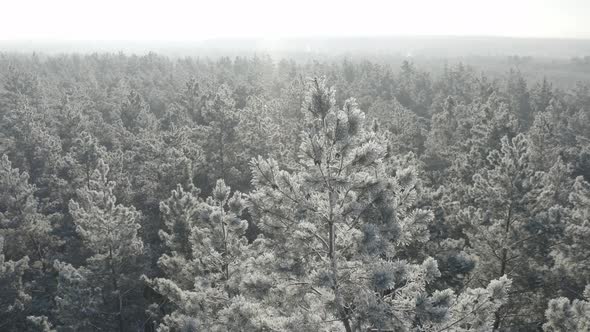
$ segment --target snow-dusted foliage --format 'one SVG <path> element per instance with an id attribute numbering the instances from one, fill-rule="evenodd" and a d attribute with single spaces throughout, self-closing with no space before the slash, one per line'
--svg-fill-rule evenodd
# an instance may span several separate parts
<path id="1" fill-rule="evenodd" d="M 545 313 L 547 321 L 543 326 L 544 331 L 586 331 L 590 330 L 590 286 L 587 286 L 583 294 L 584 299 L 575 299 L 572 301 L 564 297 L 551 300 Z"/>
<path id="2" fill-rule="evenodd" d="M 138 236 L 140 213 L 134 208 L 118 204 L 113 193 L 115 182 L 108 180 L 109 166 L 101 159 L 87 186 L 78 191 L 78 200 L 70 200 L 69 210 L 77 231 L 89 255 L 86 260 L 87 267 L 83 266 L 77 269 L 69 264 L 55 262 L 55 268 L 59 274 L 57 303 L 62 323 L 69 328 L 75 330 L 92 323 L 80 319 L 84 317 L 106 320 L 114 328 L 123 331 L 129 323 L 125 319 L 126 312 L 132 311 L 126 305 L 126 299 L 138 291 L 139 277 L 138 272 L 141 265 L 141 256 L 143 252 L 143 242 Z M 72 310 L 81 310 L 84 314 L 71 315 Z M 86 294 L 80 297 L 80 293 Z"/>
<path id="3" fill-rule="evenodd" d="M 11 259 L 18 260 L 26 256 L 33 262 L 46 262 L 48 258 L 48 253 L 60 244 L 60 240 L 52 234 L 53 227 L 49 219 L 38 211 L 38 202 L 34 194 L 36 190 L 35 186 L 29 183 L 29 175 L 25 172 L 20 172 L 18 168 L 13 168 L 7 156 L 3 155 L 0 159 L 0 236 L 11 240 L 4 243 L 4 254 Z"/>
<path id="4" fill-rule="evenodd" d="M 571 276 L 579 280 L 581 284 L 590 283 L 590 264 L 580 264 L 580 262 L 588 262 L 588 256 L 590 252 L 590 184 L 581 177 L 576 178 L 576 179 L 569 197 L 571 206 L 568 210 L 568 216 L 565 228 L 564 241 L 558 245 L 552 253 L 556 262 L 556 268 L 564 271 Z"/>
<path id="5" fill-rule="evenodd" d="M 98 265 L 103 265 L 107 268 L 119 271 L 124 268 L 127 263 L 142 252 L 143 244 L 136 234 L 140 226 L 138 222 L 140 215 L 134 208 L 127 207 L 117 203 L 113 191 L 115 184 L 107 178 L 109 170 L 108 166 L 104 161 L 100 160 L 97 167 L 92 176 L 88 187 L 82 189 L 78 191 L 79 200 L 70 201 L 69 208 L 78 232 L 92 255 L 89 259 Z"/>
<path id="6" fill-rule="evenodd" d="M 369 57 L 318 57 L 312 52 L 282 59 L 262 55 L 210 58 L 112 54 L 0 54 L 0 331 L 144 331 L 358 331 L 565 331 L 588 330 L 588 285 L 590 281 L 590 85 L 574 82 L 587 76 L 588 59 L 550 61 L 515 57 L 500 60 L 469 58 L 478 67 L 404 58 L 398 66 L 386 53 Z M 305 79 L 323 73 L 327 78 Z"/>
<path id="7" fill-rule="evenodd" d="M 242 279 L 247 277 L 247 272 L 242 266 L 248 257 L 248 241 L 244 235 L 249 223 L 241 218 L 245 207 L 243 194 L 237 191 L 232 194 L 230 189 L 222 180 L 218 180 L 211 196 L 204 200 L 198 198 L 196 188 L 186 191 L 179 185 L 170 198 L 161 203 L 160 209 L 165 221 L 165 229 L 159 233 L 168 251 L 159 260 L 159 266 L 165 273 L 165 277 L 147 281 L 155 290 L 166 297 L 173 307 L 172 313 L 165 316 L 158 330 L 165 331 L 173 331 L 186 329 L 211 330 L 220 331 L 233 330 L 226 325 L 234 318 L 228 317 L 228 311 L 246 294 L 241 285 Z"/>
<path id="8" fill-rule="evenodd" d="M 4 253 L 5 238 L 0 235 L 0 293 L 1 297 L 0 308 L 0 320 L 3 322 L 1 326 L 7 329 L 17 329 L 19 325 L 18 319 L 24 311 L 26 306 L 31 302 L 31 297 L 23 282 L 23 275 L 29 268 L 29 257 L 25 257 L 17 261 L 6 260 Z"/>
<path id="9" fill-rule="evenodd" d="M 304 326 L 309 330 L 343 329 L 347 331 L 373 329 L 416 330 L 434 330 L 442 328 L 491 328 L 493 312 L 506 300 L 510 281 L 506 279 L 492 282 L 488 289 L 469 290 L 458 296 L 449 290 L 430 293 L 428 285 L 440 275 L 436 261 L 431 258 L 416 260 L 403 254 L 405 246 L 425 243 L 429 239 L 428 224 L 433 220 L 432 212 L 415 207 L 418 191 L 416 170 L 410 167 L 397 169 L 390 167 L 391 157 L 383 138 L 364 124 L 364 114 L 352 99 L 345 102 L 342 108 L 336 107 L 334 90 L 327 87 L 321 78 L 310 81 L 309 92 L 304 103 L 305 123 L 297 170 L 281 170 L 275 160 L 258 158 L 252 161 L 254 191 L 249 195 L 249 208 L 262 232 L 266 251 L 274 258 L 260 268 L 272 269 L 261 276 L 269 284 L 267 305 L 277 308 L 285 320 L 282 329 L 295 330 Z"/>

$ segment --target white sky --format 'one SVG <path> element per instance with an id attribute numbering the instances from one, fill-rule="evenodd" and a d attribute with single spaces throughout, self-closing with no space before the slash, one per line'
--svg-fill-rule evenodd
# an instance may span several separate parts
<path id="1" fill-rule="evenodd" d="M 172 41 L 197 40 L 220 37 L 261 37 L 272 38 L 298 36 L 418 35 L 491 35 L 496 36 L 590 38 L 590 0 L 382 0 L 288 0 L 211 0 L 207 1 L 169 0 L 162 1 L 140 0 L 4 0 L 0 5 L 0 40 L 168 40 Z"/>

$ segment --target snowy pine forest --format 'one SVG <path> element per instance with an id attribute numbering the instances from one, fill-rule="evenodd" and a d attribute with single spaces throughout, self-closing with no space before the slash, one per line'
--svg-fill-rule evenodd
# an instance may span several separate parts
<path id="1" fill-rule="evenodd" d="M 349 59 L 292 60 L 260 55 L 208 58 L 106 53 L 57 55 L 3 53 L 0 57 L 0 331 L 140 331 L 144 332 L 249 331 L 443 332 L 484 331 L 590 331 L 590 80 L 563 80 L 589 74 L 587 58 L 544 78 L 542 66 L 523 71 L 513 62 L 500 61 L 502 67 L 439 61 L 426 65 L 407 60 Z"/>

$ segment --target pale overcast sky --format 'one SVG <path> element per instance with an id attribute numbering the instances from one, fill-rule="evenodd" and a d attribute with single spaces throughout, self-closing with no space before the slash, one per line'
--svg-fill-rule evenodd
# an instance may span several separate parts
<path id="1" fill-rule="evenodd" d="M 145 0 L 105 0 L 97 1 L 75 0 L 9 0 L 2 3 L 0 17 L 0 40 L 168 40 L 172 41 L 199 40 L 220 37 L 263 37 L 270 38 L 300 36 L 430 35 L 455 35 L 540 37 L 590 38 L 590 0 L 391 0 L 387 1 L 367 0 L 348 1 L 344 0 L 247 0 L 239 1 L 222 0 L 200 1 L 176 0 L 155 1 Z"/>

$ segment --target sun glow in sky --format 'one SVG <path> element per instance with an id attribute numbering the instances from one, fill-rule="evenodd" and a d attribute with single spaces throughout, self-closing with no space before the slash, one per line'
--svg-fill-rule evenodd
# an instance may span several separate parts
<path id="1" fill-rule="evenodd" d="M 218 0 L 200 1 L 178 0 L 153 1 L 149 0 L 7 0 L 0 5 L 0 40 L 86 40 L 191 41 L 222 37 L 227 38 L 253 37 L 264 38 L 328 36 L 434 35 L 590 38 L 590 0 L 391 0 L 387 1 L 367 0 L 348 1 L 342 0 Z"/>

